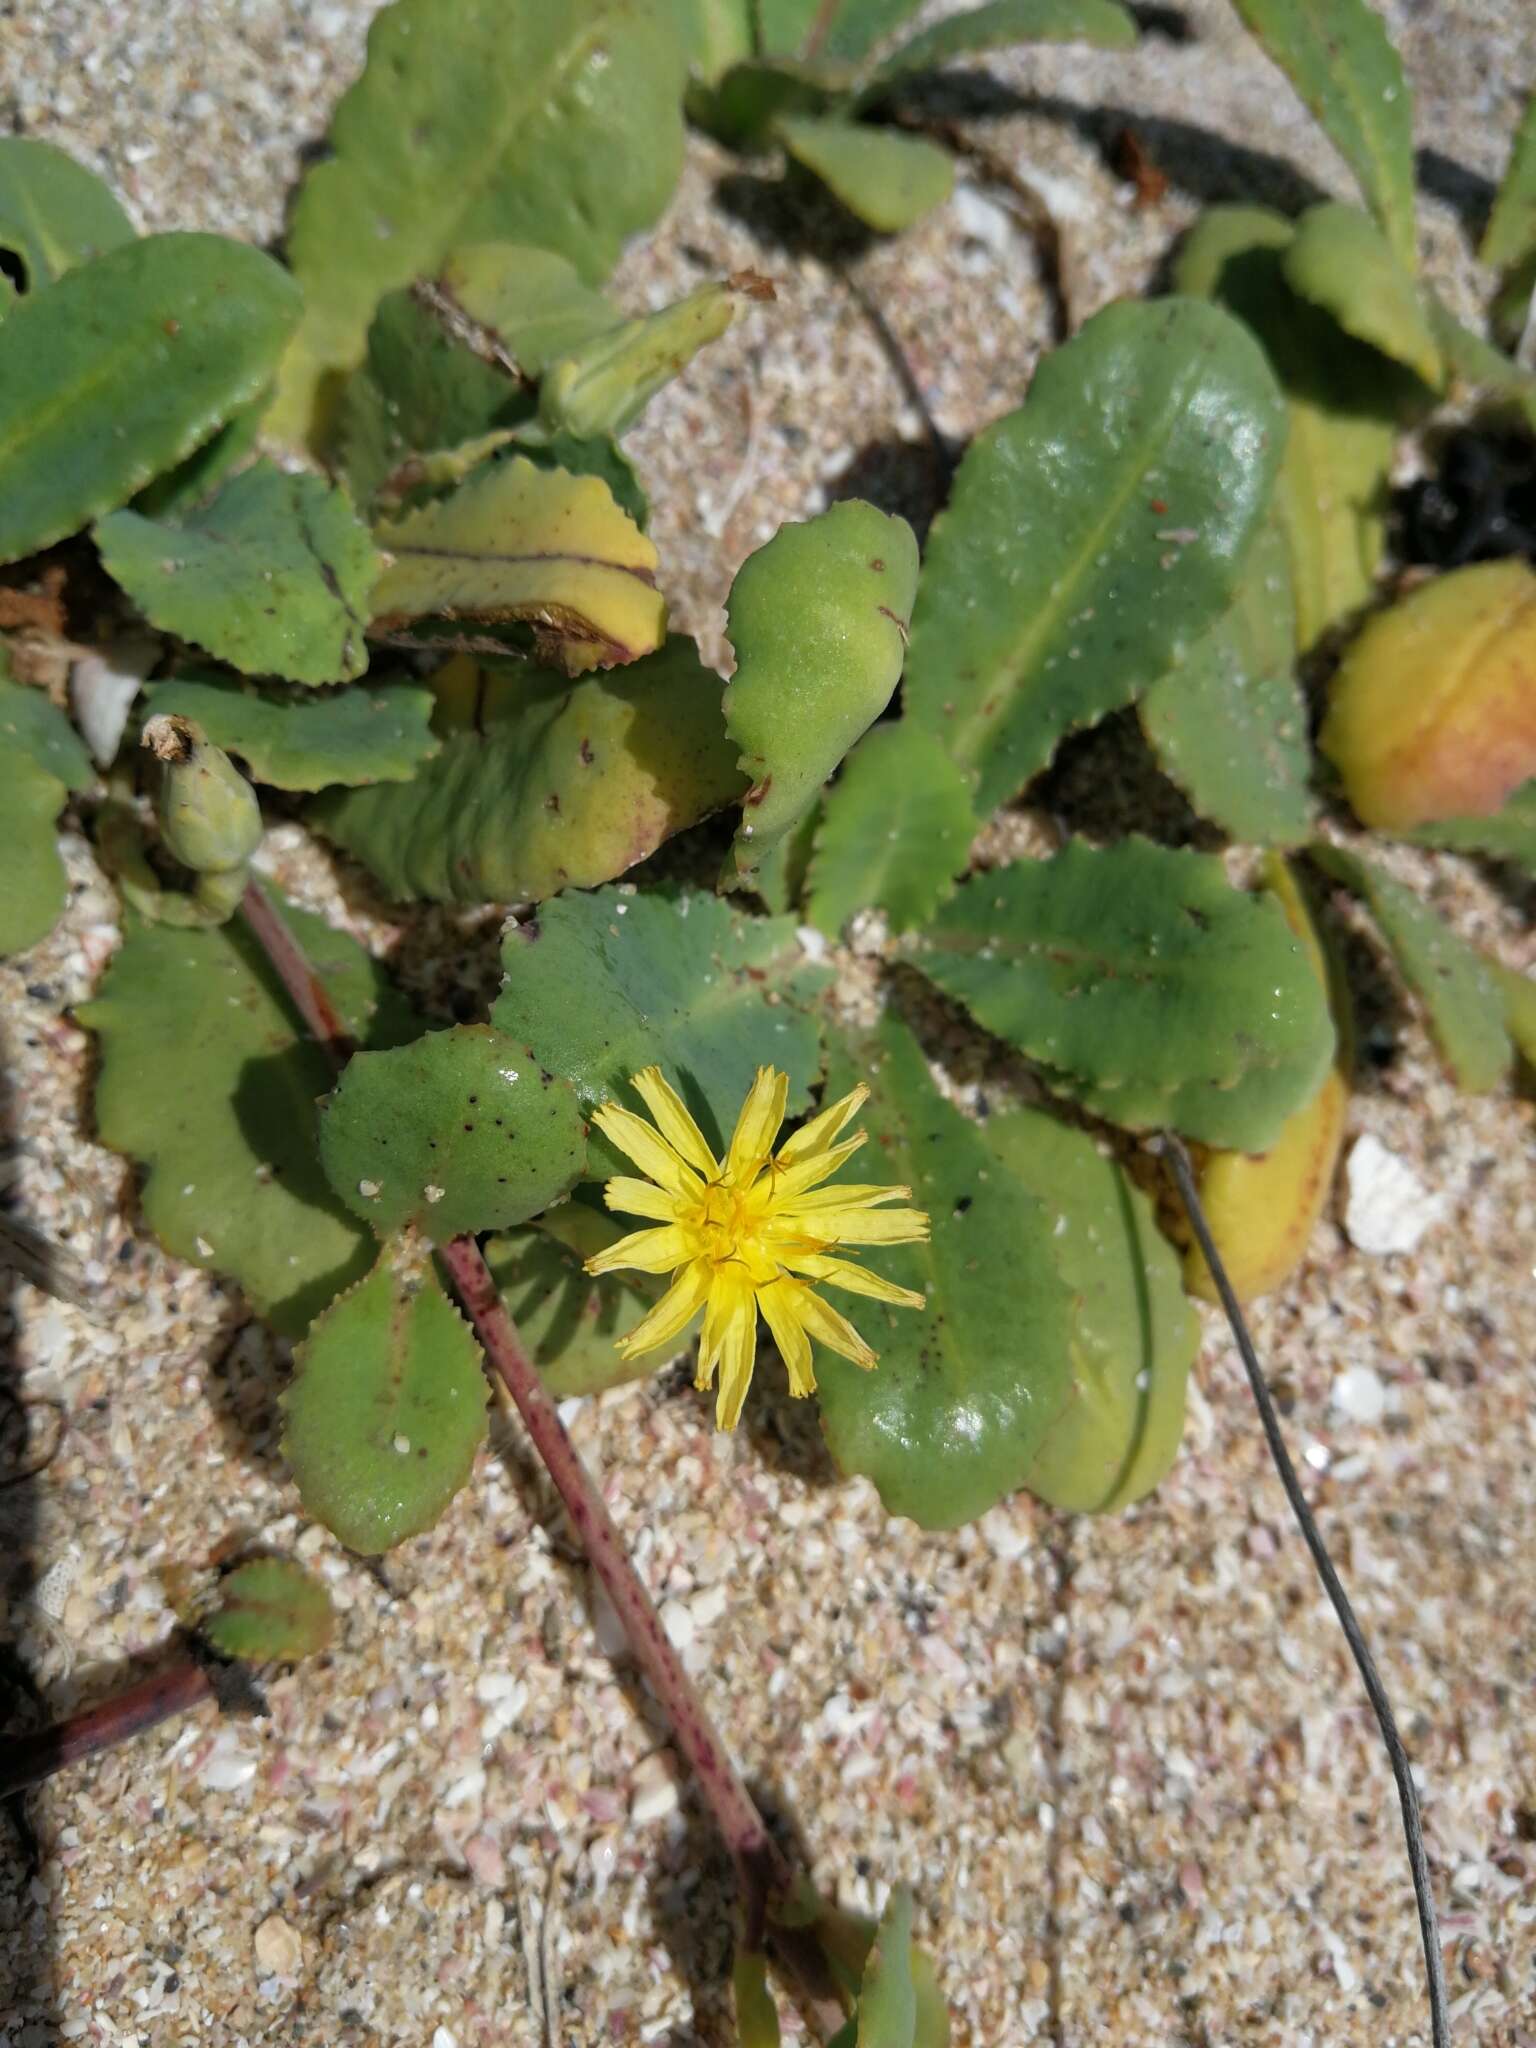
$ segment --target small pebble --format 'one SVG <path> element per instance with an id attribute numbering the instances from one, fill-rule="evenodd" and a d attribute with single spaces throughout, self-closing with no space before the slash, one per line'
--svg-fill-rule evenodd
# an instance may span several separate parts
<path id="1" fill-rule="evenodd" d="M 1345 1229 L 1356 1250 L 1378 1255 L 1413 1251 L 1430 1225 L 1439 1219 L 1443 1205 L 1440 1197 L 1431 1194 L 1405 1164 L 1369 1133 L 1356 1141 L 1347 1160 Z"/>
<path id="2" fill-rule="evenodd" d="M 295 1979 L 301 1974 L 303 1966 L 303 1943 L 301 1934 L 277 1913 L 268 1916 L 256 1930 L 254 1941 L 256 1961 L 261 1975 Z"/>
<path id="3" fill-rule="evenodd" d="M 679 1802 L 679 1790 L 675 1776 L 665 1751 L 658 1750 L 642 1759 L 632 1774 L 630 1815 L 633 1822 L 642 1825 L 662 1818 L 675 1810 Z"/>
<path id="4" fill-rule="evenodd" d="M 1355 1421 L 1368 1425 L 1379 1423 L 1386 1409 L 1386 1388 L 1378 1375 L 1370 1366 L 1354 1366 L 1336 1377 L 1332 1387 L 1332 1400 L 1334 1405 Z"/>

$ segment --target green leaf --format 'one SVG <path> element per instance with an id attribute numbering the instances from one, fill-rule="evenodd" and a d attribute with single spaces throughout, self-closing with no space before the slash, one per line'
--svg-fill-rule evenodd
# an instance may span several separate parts
<path id="1" fill-rule="evenodd" d="M 303 1567 L 289 1560 L 266 1557 L 241 1566 L 224 1578 L 219 1587 L 221 1605 L 199 1631 L 222 1656 L 254 1662 L 292 1661 L 321 1652 L 330 1640 L 334 1617 L 330 1598 L 323 1585 Z"/>
<path id="2" fill-rule="evenodd" d="M 255 452 L 271 393 L 268 385 L 256 398 L 236 411 L 217 432 L 190 455 L 151 482 L 133 498 L 131 509 L 150 519 L 178 519 L 209 499 L 223 482 Z"/>
<path id="3" fill-rule="evenodd" d="M 379 527 L 376 537 L 390 560 L 374 592 L 374 636 L 398 640 L 415 623 L 435 616 L 451 624 L 450 643 L 474 651 L 500 651 L 489 629 L 512 622 L 528 629 L 543 661 L 572 673 L 634 661 L 662 644 L 667 607 L 655 587 L 657 550 L 620 509 L 601 480 L 539 469 L 522 457 L 484 467 L 448 497 Z"/>
<path id="4" fill-rule="evenodd" d="M 927 735 L 905 721 L 875 727 L 855 748 L 826 799 L 810 871 L 809 922 L 836 938 L 857 912 L 874 907 L 885 911 L 892 932 L 899 933 L 930 918 L 966 869 L 975 826 L 963 775 Z"/>
<path id="5" fill-rule="evenodd" d="M 1183 1290 L 1179 1257 L 1157 1228 L 1153 1204 L 1087 1133 L 1035 1112 L 1022 1110 L 989 1117 L 981 1136 L 1007 1172 L 1046 1209 L 1058 1271 L 1075 1303 L 1071 1399 L 1049 1428 L 1027 1477 L 1028 1488 L 1057 1507 L 1073 1512 L 1105 1512 L 1126 1506 L 1158 1485 L 1177 1455 L 1184 1420 L 1186 1380 L 1199 1343 L 1200 1324 Z"/>
<path id="6" fill-rule="evenodd" d="M 1506 968 L 1500 962 L 1484 957 L 1500 994 L 1505 1024 L 1514 1045 L 1527 1065 L 1536 1070 L 1536 977 Z"/>
<path id="7" fill-rule="evenodd" d="M 938 1094 L 920 1047 L 905 1025 L 889 1015 L 872 1036 L 834 1041 L 827 1100 L 865 1080 L 873 1091 L 864 1119 L 871 1140 L 856 1162 L 859 1179 L 908 1185 L 933 1223 L 927 1245 L 869 1248 L 861 1262 L 899 1284 L 926 1292 L 923 1310 L 859 1302 L 855 1321 L 880 1358 L 867 1372 L 837 1357 L 817 1358 L 822 1426 L 838 1470 L 871 1478 L 887 1510 L 930 1528 L 958 1527 L 1025 1484 L 1043 1443 L 1071 1396 L 1070 1367 L 1074 1304 L 1056 1266 L 1049 1213 L 999 1161 L 981 1132 Z"/>
<path id="8" fill-rule="evenodd" d="M 312 792 L 333 785 L 358 786 L 409 781 L 420 765 L 438 751 L 439 743 L 429 727 L 434 699 L 430 690 L 400 682 L 376 688 L 358 687 L 294 697 L 255 690 L 232 678 L 179 677 L 147 686 L 145 694 L 151 713 L 180 715 L 195 722 L 210 742 L 243 759 L 253 780 L 281 789 Z"/>
<path id="9" fill-rule="evenodd" d="M 1297 295 L 1332 315 L 1348 333 L 1413 371 L 1425 384 L 1438 389 L 1446 371 L 1433 326 L 1418 295 L 1414 278 L 1368 215 L 1355 207 L 1328 202 L 1308 208 L 1297 220 L 1294 237 L 1281 256 L 1282 273 Z"/>
<path id="10" fill-rule="evenodd" d="M 543 908 L 538 919 L 509 927 L 502 949 L 506 978 L 491 1013 L 497 1028 L 531 1044 L 542 1063 L 572 1082 L 584 1112 L 623 1095 L 632 1074 L 651 1064 L 662 1067 L 718 1153 L 729 1136 L 758 1066 L 774 1065 L 789 1075 L 788 1117 L 803 1111 L 820 1064 L 819 1026 L 804 1007 L 831 979 L 801 954 L 791 918 L 747 918 L 708 893 L 627 895 L 610 889 L 587 895 L 565 894 Z M 589 1139 L 589 1171 L 595 1176 L 633 1171 L 595 1130 Z"/>
<path id="11" fill-rule="evenodd" d="M 751 57 L 754 49 L 754 0 L 678 0 L 692 76 L 706 86 L 714 83 L 731 64 Z"/>
<path id="12" fill-rule="evenodd" d="M 485 1023 L 429 1033 L 402 1047 L 354 1055 L 333 1092 L 320 1107 L 320 1160 L 337 1197 L 383 1236 L 413 1228 L 441 1243 L 459 1235 L 517 1225 L 564 1196 L 584 1170 L 584 1125 L 571 1088 L 539 1065 L 530 1049 Z"/>
<path id="13" fill-rule="evenodd" d="M 1335 845 L 1316 844 L 1310 851 L 1323 869 L 1363 899 L 1406 982 L 1420 1000 L 1430 1032 L 1454 1081 L 1467 1092 L 1482 1093 L 1495 1089 L 1508 1072 L 1514 1056 L 1504 1021 L 1501 993 L 1486 960 L 1406 887 L 1373 865 Z"/>
<path id="14" fill-rule="evenodd" d="M 1493 816 L 1453 818 L 1425 825 L 1407 835 L 1419 843 L 1458 851 L 1482 853 L 1499 860 L 1507 860 L 1536 875 L 1536 778 L 1518 788 Z"/>
<path id="15" fill-rule="evenodd" d="M 42 688 L 12 682 L 4 647 L 0 643 L 0 756 L 18 751 L 72 792 L 84 789 L 95 780 L 96 772 L 86 749 L 65 713 L 52 702 Z"/>
<path id="16" fill-rule="evenodd" d="M 1238 11 L 1274 63 L 1281 69 L 1353 171 L 1400 264 L 1410 272 L 1416 269 L 1412 100 L 1400 58 L 1368 0 L 1234 0 Z"/>
<path id="17" fill-rule="evenodd" d="M 263 387 L 299 313 L 298 289 L 278 266 L 255 249 L 209 234 L 168 234 L 129 243 L 69 272 L 48 290 L 23 298 L 0 326 L 0 560 L 11 561 L 53 543 L 126 501 L 136 490 L 209 438 L 220 424 Z"/>
<path id="18" fill-rule="evenodd" d="M 64 781 L 41 766 L 31 752 L 15 745 L 0 745 L 0 814 L 6 824 L 6 853 L 0 868 L 0 959 L 26 951 L 50 934 L 67 901 L 67 879 L 57 844 L 55 825 L 67 793 Z"/>
<path id="19" fill-rule="evenodd" d="M 954 187 L 954 163 L 949 154 L 931 142 L 890 129 L 861 125 L 839 115 L 781 114 L 771 130 L 790 156 L 820 179 L 841 203 L 867 225 L 882 233 L 899 233 L 946 200 Z"/>
<path id="20" fill-rule="evenodd" d="M 848 113 L 852 74 L 790 59 L 770 59 L 732 65 L 712 91 L 693 94 L 689 113 L 704 130 L 728 148 L 749 152 L 768 150 L 777 142 L 776 125 L 782 117 L 840 117 Z"/>
<path id="21" fill-rule="evenodd" d="M 1197 810 L 1238 841 L 1286 846 L 1299 844 L 1310 835 L 1313 819 L 1307 708 L 1294 674 L 1295 616 L 1284 536 L 1273 517 L 1260 530 L 1246 559 L 1236 599 L 1228 609 L 1147 692 L 1140 705 L 1141 724 L 1166 774 L 1184 790 Z"/>
<path id="22" fill-rule="evenodd" d="M 1536 93 L 1531 95 L 1512 145 L 1505 176 L 1499 188 L 1478 252 L 1480 260 L 1491 268 L 1509 271 L 1536 254 Z"/>
<path id="23" fill-rule="evenodd" d="M 917 2016 L 917 1999 L 911 1971 L 912 1897 L 907 1889 L 899 1886 L 891 1891 L 870 1950 L 858 2003 L 858 2048 L 913 2048 Z"/>
<path id="24" fill-rule="evenodd" d="M 395 1241 L 384 1244 L 370 1273 L 322 1313 L 295 1354 L 293 1381 L 284 1398 L 286 1425 L 283 1446 L 305 1508 L 354 1551 L 373 1556 L 432 1526 L 468 1479 L 486 1432 L 486 1388 L 479 1347 L 465 1322 L 444 1294 L 432 1262 L 417 1245 Z"/>
<path id="25" fill-rule="evenodd" d="M 591 1277 L 583 1271 L 583 1260 L 617 1241 L 628 1227 L 576 1200 L 552 1212 L 537 1225 L 488 1240 L 483 1252 L 503 1302 L 549 1390 L 559 1399 L 601 1392 L 651 1374 L 663 1360 L 654 1354 L 632 1362 L 621 1357 L 616 1346 L 659 1298 L 659 1283 L 638 1272 Z"/>
<path id="26" fill-rule="evenodd" d="M 1045 1066 L 1053 1083 L 1111 1121 L 1142 1130 L 1167 1125 L 1210 1144 L 1262 1151 L 1277 1137 L 1286 1117 L 1316 1091 L 1333 1053 L 1334 1034 L 1323 989 L 1277 901 L 1232 890 L 1218 859 L 1133 838 L 1101 850 L 1074 840 L 1050 860 L 1026 862 L 976 877 L 938 915 L 913 952 L 915 965 L 987 1028 Z"/>
<path id="27" fill-rule="evenodd" d="M 366 529 L 358 522 L 346 493 L 310 475 L 284 472 L 264 459 L 239 474 L 205 507 L 174 526 L 122 510 L 99 522 L 94 533 L 104 566 L 154 626 L 199 646 L 242 672 L 278 675 L 301 683 L 320 684 L 355 678 L 367 669 L 366 625 L 368 600 L 380 566 Z"/>
<path id="28" fill-rule="evenodd" d="M 70 270 L 136 238 L 133 225 L 107 186 L 66 152 L 48 143 L 23 136 L 0 139 L 0 250 L 21 262 L 26 290 L 34 293 L 53 283 Z"/>
<path id="29" fill-rule="evenodd" d="M 813 35 L 810 52 L 820 61 L 859 64 L 882 39 L 888 36 L 918 12 L 923 0 L 836 0 L 830 9 L 822 5 L 813 19 L 812 30 L 824 23 L 821 33 Z"/>
<path id="30" fill-rule="evenodd" d="M 539 379 L 550 366 L 621 323 L 616 309 L 566 257 L 551 250 L 505 242 L 485 242 L 454 249 L 442 267 L 436 289 L 445 305 L 480 330 L 480 339 L 530 378 Z"/>
<path id="31" fill-rule="evenodd" d="M 1324 632 L 1363 606 L 1373 594 L 1375 574 L 1385 549 L 1388 482 L 1400 416 L 1422 398 L 1422 386 L 1375 351 L 1346 337 L 1330 316 L 1300 300 L 1284 281 L 1283 254 L 1293 232 L 1289 223 L 1260 209 L 1218 207 L 1202 218 L 1174 265 L 1175 289 L 1212 292 L 1258 335 L 1285 392 L 1289 422 L 1274 508 L 1285 534 L 1297 615 L 1297 649 L 1308 651 Z"/>
<path id="32" fill-rule="evenodd" d="M 823 803 L 818 799 L 784 838 L 760 860 L 753 886 L 755 892 L 769 912 L 779 915 L 798 908 L 804 896 L 815 836 L 823 817 Z"/>
<path id="33" fill-rule="evenodd" d="M 741 749 L 740 766 L 751 782 L 732 852 L 735 881 L 752 887 L 759 860 L 801 819 L 844 754 L 885 708 L 900 677 L 917 571 L 917 544 L 906 522 L 851 499 L 804 523 L 785 525 L 739 569 L 727 603 L 727 628 L 738 662 L 724 698 L 727 731 Z"/>
<path id="34" fill-rule="evenodd" d="M 862 97 L 874 98 L 896 78 L 942 67 L 958 57 L 974 55 L 1028 41 L 1081 41 L 1107 48 L 1129 48 L 1137 41 L 1136 18 L 1115 0 L 992 0 L 987 4 L 948 17 L 920 31 L 883 60 L 870 75 Z"/>
<path id="35" fill-rule="evenodd" d="M 653 397 L 684 370 L 699 350 L 726 332 L 734 317 L 740 294 L 735 285 L 722 281 L 706 285 L 654 313 L 619 322 L 549 365 L 541 381 L 539 415 L 542 430 L 551 435 L 568 435 L 580 441 L 621 434 L 638 419 Z"/>
<path id="36" fill-rule="evenodd" d="M 799 53 L 822 13 L 826 0 L 753 0 L 759 54 L 766 56 L 791 56 Z"/>
<path id="37" fill-rule="evenodd" d="M 558 250 L 594 282 L 608 273 L 626 237 L 652 223 L 668 200 L 682 164 L 685 57 L 675 0 L 572 0 L 558 7 L 527 0 L 460 0 L 445 21 L 440 0 L 397 0 L 372 22 L 365 72 L 336 107 L 329 159 L 308 172 L 294 210 L 287 253 L 306 294 L 306 320 L 285 367 L 272 430 L 289 439 L 313 439 L 337 375 L 358 361 L 374 306 L 385 292 L 433 273 L 456 246 L 499 238 Z"/>
<path id="38" fill-rule="evenodd" d="M 297 1334 L 333 1294 L 365 1273 L 372 1257 L 369 1236 L 332 1197 L 318 1155 L 314 1105 L 333 1078 L 327 1057 L 296 1022 L 285 991 L 241 918 L 205 931 L 144 924 L 131 916 L 97 997 L 76 1014 L 102 1041 L 94 1111 L 101 1141 L 140 1162 L 146 1171 L 140 1204 L 145 1222 L 172 1255 L 231 1277 L 283 1335 Z M 367 1043 L 391 1043 L 410 1028 L 397 1002 L 385 1005 L 385 977 L 355 941 L 279 899 L 279 909 L 332 996 L 350 1033 Z"/>
<path id="39" fill-rule="evenodd" d="M 950 754 L 973 782 L 982 815 L 1013 796 L 1047 763 L 1063 736 L 1129 701 L 1217 619 L 1233 598 L 1247 547 L 1267 506 L 1283 440 L 1284 417 L 1278 392 L 1255 341 L 1229 316 L 1196 301 L 1112 305 L 1040 365 L 1026 405 L 978 437 L 962 462 L 949 508 L 934 522 L 914 610 L 904 693 L 907 716 Z"/>
<path id="40" fill-rule="evenodd" d="M 1528 426 L 1536 430 L 1536 374 L 1514 362 L 1498 348 L 1458 320 L 1431 291 L 1427 296 L 1427 312 L 1454 391 L 1458 386 L 1469 392 L 1485 392 L 1519 410 Z M 1536 286 L 1536 273 L 1530 281 Z"/>
<path id="41" fill-rule="evenodd" d="M 670 837 L 738 797 L 742 782 L 722 724 L 719 677 L 702 665 L 693 642 L 674 637 L 655 654 L 622 669 L 576 682 L 525 669 L 512 676 L 460 666 L 476 685 L 477 729 L 456 731 L 407 784 L 328 793 L 309 807 L 308 818 L 330 839 L 365 862 L 392 901 L 524 902 L 541 900 L 566 887 L 590 888 L 627 870 Z"/>

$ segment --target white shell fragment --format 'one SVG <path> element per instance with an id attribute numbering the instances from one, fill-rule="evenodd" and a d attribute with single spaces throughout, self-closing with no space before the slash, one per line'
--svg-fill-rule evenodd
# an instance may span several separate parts
<path id="1" fill-rule="evenodd" d="M 1402 1161 L 1369 1133 L 1356 1141 L 1347 1159 L 1345 1229 L 1353 1245 L 1360 1251 L 1378 1255 L 1411 1252 L 1443 1211 L 1443 1198 L 1430 1193 Z"/>

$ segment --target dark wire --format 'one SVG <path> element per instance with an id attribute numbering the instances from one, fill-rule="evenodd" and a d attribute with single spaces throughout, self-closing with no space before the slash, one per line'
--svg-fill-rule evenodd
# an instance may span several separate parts
<path id="1" fill-rule="evenodd" d="M 1423 1946 L 1434 2048 L 1449 2048 L 1450 2036 L 1447 1996 L 1434 1900 L 1425 1852 L 1416 1787 L 1389 1699 L 1347 1595 L 1308 1506 L 1280 1430 L 1279 1423 L 1246 1322 L 1210 1232 L 1198 1195 L 1189 1159 L 1179 1138 L 1167 1132 L 1152 1144 L 1168 1161 L 1192 1228 L 1215 1284 L 1245 1367 L 1273 1460 L 1298 1524 L 1358 1668 L 1387 1750 L 1398 1792 Z"/>

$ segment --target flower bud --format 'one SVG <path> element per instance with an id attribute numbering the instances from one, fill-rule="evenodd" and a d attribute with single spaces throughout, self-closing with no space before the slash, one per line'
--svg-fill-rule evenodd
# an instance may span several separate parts
<path id="1" fill-rule="evenodd" d="M 148 720 L 142 738 L 160 764 L 156 809 L 164 846 L 176 860 L 200 875 L 243 869 L 261 840 L 263 827 L 255 792 L 222 750 L 208 742 L 194 723 L 177 715 L 161 715 Z"/>
<path id="2" fill-rule="evenodd" d="M 679 372 L 695 352 L 730 327 L 737 292 L 750 289 L 733 281 L 704 286 L 681 301 L 654 314 L 624 322 L 550 365 L 540 386 L 540 422 L 551 435 L 565 433 L 581 439 L 623 432 L 662 386 Z"/>

